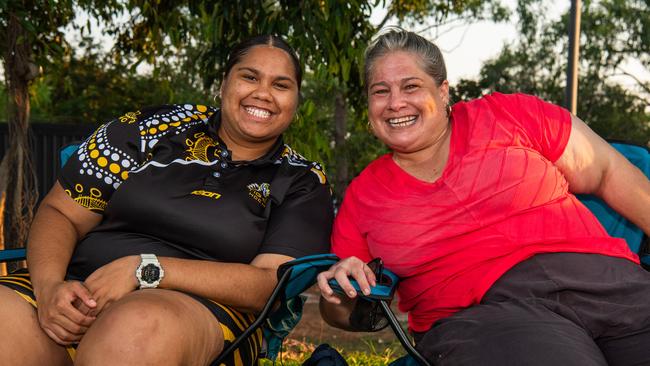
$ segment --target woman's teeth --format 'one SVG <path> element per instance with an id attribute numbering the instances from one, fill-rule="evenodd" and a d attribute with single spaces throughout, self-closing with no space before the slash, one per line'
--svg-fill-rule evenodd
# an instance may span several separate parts
<path id="1" fill-rule="evenodd" d="M 404 116 L 406 117 L 394 118 L 388 119 L 387 121 L 391 126 L 398 127 L 402 127 L 407 126 L 413 124 L 417 120 L 417 116 Z"/>
<path id="2" fill-rule="evenodd" d="M 245 109 L 247 113 L 248 113 L 258 118 L 266 118 L 270 117 L 271 113 L 268 111 L 261 109 L 250 107 L 246 107 Z"/>

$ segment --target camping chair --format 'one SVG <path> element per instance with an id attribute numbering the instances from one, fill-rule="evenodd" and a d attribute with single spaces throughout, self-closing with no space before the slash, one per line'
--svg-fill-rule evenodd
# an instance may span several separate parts
<path id="1" fill-rule="evenodd" d="M 361 330 L 378 331 L 389 325 L 401 344 L 408 354 L 391 363 L 391 365 L 412 366 L 422 365 L 427 366 L 432 366 L 414 347 L 399 321 L 391 309 L 389 304 L 392 300 L 399 281 L 398 276 L 389 270 L 383 267 L 380 258 L 376 258 L 368 263 L 375 273 L 377 280 L 376 286 L 371 288 L 371 293 L 368 295 L 364 295 L 356 281 L 350 278 L 350 280 L 358 295 L 357 304 L 352 316 L 351 317 L 351 323 L 354 317 L 354 312 L 364 313 L 364 321 L 369 321 L 369 325 L 371 329 L 359 329 Z M 335 279 L 331 279 L 329 283 L 333 290 L 340 294 L 346 294 Z M 358 303 L 363 301 L 363 305 Z M 356 323 L 351 325 L 355 327 Z"/>
<path id="2" fill-rule="evenodd" d="M 275 360 L 280 349 L 282 341 L 298 323 L 304 302 L 300 294 L 315 284 L 318 274 L 328 269 L 340 259 L 334 254 L 324 254 L 303 257 L 287 262 L 280 266 L 277 273 L 278 277 L 278 283 L 260 314 L 252 325 L 226 348 L 215 362 L 218 364 L 227 357 L 244 341 L 260 327 L 264 326 L 264 338 L 267 344 L 266 358 Z M 386 269 L 380 269 L 376 286 L 372 288 L 370 295 L 363 295 L 356 280 L 351 281 L 358 293 L 360 298 L 376 306 L 374 311 L 381 311 L 402 345 L 409 355 L 401 361 L 409 365 L 431 366 L 411 344 L 409 339 L 389 305 L 392 299 L 399 280 L 395 274 Z M 333 278 L 329 283 L 335 291 L 343 292 Z M 272 310 L 277 303 L 278 309 Z"/>
<path id="3" fill-rule="evenodd" d="M 233 352 L 249 337 L 259 328 L 263 326 L 264 339 L 266 344 L 265 358 L 275 361 L 280 350 L 283 340 L 298 323 L 301 318 L 305 297 L 301 294 L 316 283 L 317 274 L 328 269 L 340 259 L 331 253 L 298 258 L 283 264 L 277 270 L 278 282 L 267 302 L 255 321 L 220 354 L 215 363 L 219 364 Z"/>
<path id="4" fill-rule="evenodd" d="M 592 212 L 599 220 L 608 233 L 612 236 L 625 239 L 631 250 L 639 255 L 642 264 L 646 269 L 650 269 L 650 240 L 644 232 L 626 219 L 613 210 L 604 202 L 599 198 L 592 195 L 578 195 L 578 197 Z M 650 179 L 650 150 L 648 147 L 619 141 L 610 141 L 611 145 L 642 171 Z"/>

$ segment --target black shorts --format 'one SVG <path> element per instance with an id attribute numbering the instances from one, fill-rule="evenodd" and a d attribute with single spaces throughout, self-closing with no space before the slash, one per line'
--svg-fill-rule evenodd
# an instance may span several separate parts
<path id="1" fill-rule="evenodd" d="M 254 322 L 255 318 L 252 314 L 245 314 L 228 307 L 198 296 L 187 294 L 201 303 L 212 312 L 221 327 L 224 337 L 224 349 L 226 349 L 232 342 L 237 337 Z M 262 346 L 262 331 L 260 327 L 255 333 L 226 359 L 221 363 L 228 365 L 255 365 Z M 28 271 L 26 270 L 20 270 L 6 276 L 0 276 L 0 284 L 12 289 L 19 295 L 33 306 L 37 308 L 37 304 L 33 291 Z M 73 360 L 75 352 L 75 346 L 65 347 Z"/>
<path id="2" fill-rule="evenodd" d="M 536 255 L 518 264 L 497 280 L 483 298 L 481 302 L 436 322 L 428 332 L 415 334 L 417 349 L 437 366 L 466 365 L 513 365 L 544 366 L 548 365 L 581 366 L 650 365 L 650 353 L 647 348 L 650 343 L 650 273 L 626 259 L 593 254 L 565 253 L 550 253 Z"/>

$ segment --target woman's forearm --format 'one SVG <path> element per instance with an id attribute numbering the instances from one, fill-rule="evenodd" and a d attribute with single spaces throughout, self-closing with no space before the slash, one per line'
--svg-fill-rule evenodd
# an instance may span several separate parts
<path id="1" fill-rule="evenodd" d="M 252 264 L 228 263 L 163 257 L 159 258 L 165 274 L 160 284 L 161 288 L 178 290 L 198 295 L 235 308 L 244 312 L 257 312 L 262 309 L 277 283 L 277 268 L 281 262 L 285 262 L 291 258 L 283 256 L 266 254 L 261 256 L 269 256 L 273 259 L 259 266 L 254 260 Z"/>

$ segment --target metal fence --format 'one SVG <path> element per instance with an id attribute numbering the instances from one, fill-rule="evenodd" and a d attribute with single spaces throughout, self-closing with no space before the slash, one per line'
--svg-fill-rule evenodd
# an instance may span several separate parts
<path id="1" fill-rule="evenodd" d="M 82 141 L 98 127 L 93 125 L 77 125 L 55 124 L 38 123 L 30 125 L 30 145 L 34 167 L 37 179 L 37 188 L 39 195 L 39 203 L 53 185 L 56 180 L 59 168 L 59 152 L 61 148 L 75 141 Z M 0 123 L 0 158 L 2 158 L 10 145 L 8 127 L 7 123 Z"/>

